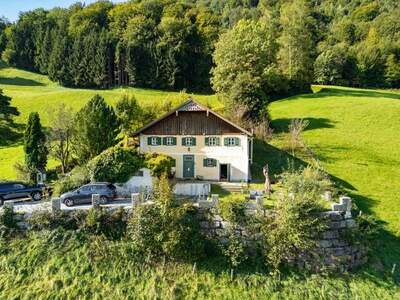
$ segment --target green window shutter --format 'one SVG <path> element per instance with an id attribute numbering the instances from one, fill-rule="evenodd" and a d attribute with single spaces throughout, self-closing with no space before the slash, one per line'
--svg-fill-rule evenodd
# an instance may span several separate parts
<path id="1" fill-rule="evenodd" d="M 192 142 L 193 146 L 196 146 L 196 138 L 194 137 L 192 137 Z"/>
<path id="2" fill-rule="evenodd" d="M 203 167 L 207 167 L 207 159 L 205 159 L 207 158 L 203 159 Z"/>
<path id="3" fill-rule="evenodd" d="M 240 146 L 240 140 L 237 136 L 235 139 L 235 144 L 236 146 Z"/>
<path id="4" fill-rule="evenodd" d="M 162 140 L 161 137 L 156 137 L 157 143 L 157 145 L 161 145 L 162 144 Z"/>
<path id="5" fill-rule="evenodd" d="M 186 139 L 184 136 L 182 139 L 182 146 L 186 146 Z"/>
<path id="6" fill-rule="evenodd" d="M 163 145 L 167 145 L 167 137 L 163 137 L 162 139 L 162 143 Z"/>
<path id="7" fill-rule="evenodd" d="M 224 146 L 228 146 L 228 138 L 224 138 Z"/>
<path id="8" fill-rule="evenodd" d="M 218 137 L 216 137 L 216 142 L 217 146 L 220 146 L 220 138 Z"/>
<path id="9" fill-rule="evenodd" d="M 215 159 L 213 159 L 213 166 L 216 167 L 217 165 L 217 160 Z"/>
<path id="10" fill-rule="evenodd" d="M 209 137 L 205 137 L 205 145 L 208 146 L 209 144 Z"/>
<path id="11" fill-rule="evenodd" d="M 147 144 L 150 145 L 151 145 L 151 137 L 148 137 L 147 140 Z"/>
<path id="12" fill-rule="evenodd" d="M 177 138 L 176 137 L 172 137 L 172 144 L 175 145 L 177 144 Z"/>

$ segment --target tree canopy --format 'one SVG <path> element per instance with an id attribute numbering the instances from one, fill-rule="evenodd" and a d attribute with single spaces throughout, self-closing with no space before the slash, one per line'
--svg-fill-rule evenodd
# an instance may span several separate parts
<path id="1" fill-rule="evenodd" d="M 230 48 L 241 42 L 228 40 L 227 36 L 242 38 L 236 26 L 243 27 L 243 21 L 255 23 L 254 28 L 263 28 L 265 39 L 269 41 L 269 60 L 265 65 L 271 67 L 271 60 L 274 64 L 273 73 L 284 75 L 284 90 L 288 93 L 308 90 L 311 82 L 325 82 L 355 86 L 399 87 L 400 45 L 400 9 L 398 1 L 340 0 L 307 1 L 303 0 L 276 1 L 256 0 L 194 1 L 138 0 L 115 4 L 109 1 L 99 1 L 86 6 L 78 3 L 68 8 L 38 9 L 22 13 L 14 25 L 3 19 L 0 20 L 0 51 L 4 60 L 14 66 L 47 74 L 54 80 L 66 86 L 105 88 L 122 85 L 166 89 L 209 91 L 211 87 L 210 70 L 215 67 L 212 57 L 218 59 L 219 54 L 213 52 L 216 46 Z M 241 82 L 247 81 L 250 74 L 241 72 Z M 259 62 L 264 61 L 265 55 L 261 55 Z M 212 86 L 219 90 L 214 79 Z M 272 87 L 261 87 L 262 92 Z M 255 88 L 260 83 L 256 79 Z"/>
<path id="2" fill-rule="evenodd" d="M 76 114 L 75 121 L 74 132 L 72 142 L 72 147 L 76 158 L 80 163 L 84 163 L 98 155 L 108 148 L 116 144 L 116 138 L 118 134 L 118 130 L 119 126 L 117 117 L 112 107 L 108 105 L 100 95 L 96 95 Z"/>

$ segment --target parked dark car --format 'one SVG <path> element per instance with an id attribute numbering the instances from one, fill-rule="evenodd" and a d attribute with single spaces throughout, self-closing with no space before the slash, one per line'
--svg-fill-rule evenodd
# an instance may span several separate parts
<path id="1" fill-rule="evenodd" d="M 32 185 L 26 184 L 22 182 L 0 182 L 0 207 L 4 202 L 6 200 L 11 200 L 25 198 L 30 198 L 35 201 L 41 200 L 43 196 L 44 186 L 42 185 Z"/>
<path id="2" fill-rule="evenodd" d="M 91 203 L 93 194 L 100 194 L 100 204 L 106 204 L 110 200 L 114 199 L 116 196 L 116 188 L 113 184 L 105 182 L 99 182 L 97 183 L 92 183 L 82 186 L 76 190 L 65 193 L 60 196 L 62 202 L 67 206 L 72 206 L 76 204 L 84 204 Z"/>

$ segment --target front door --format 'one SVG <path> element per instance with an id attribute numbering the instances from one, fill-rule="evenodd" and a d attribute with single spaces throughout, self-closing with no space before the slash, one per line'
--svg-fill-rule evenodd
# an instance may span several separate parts
<path id="1" fill-rule="evenodd" d="M 220 164 L 220 181 L 229 181 L 230 179 L 229 164 Z"/>
<path id="2" fill-rule="evenodd" d="M 194 155 L 184 155 L 183 158 L 183 178 L 194 178 Z"/>

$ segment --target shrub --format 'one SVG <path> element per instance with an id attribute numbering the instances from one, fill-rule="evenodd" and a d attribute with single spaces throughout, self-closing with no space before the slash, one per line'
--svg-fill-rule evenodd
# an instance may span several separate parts
<path id="1" fill-rule="evenodd" d="M 89 170 L 90 178 L 95 181 L 102 181 L 123 183 L 127 181 L 143 164 L 142 159 L 136 151 L 129 149 L 123 148 L 118 146 L 114 146 L 106 150 L 96 157 L 89 162 L 88 166 Z"/>
<path id="2" fill-rule="evenodd" d="M 171 174 L 171 170 L 175 163 L 173 158 L 163 154 L 151 153 L 145 155 L 145 164 L 148 169 L 150 169 L 153 176 L 159 177 L 163 174 Z"/>
<path id="3" fill-rule="evenodd" d="M 223 245 L 223 249 L 222 251 L 224 255 L 228 260 L 231 267 L 232 268 L 236 268 L 247 259 L 246 250 L 246 248 L 243 239 L 233 231 L 231 231 L 229 235 L 227 244 Z"/>
<path id="4" fill-rule="evenodd" d="M 61 212 L 57 213 L 52 213 L 48 211 L 34 211 L 30 217 L 29 217 L 28 221 L 31 226 L 31 230 L 39 231 L 40 230 L 53 230 L 58 228 L 62 228 L 66 230 L 74 230 L 78 229 L 78 224 L 76 216 L 77 216 L 75 212 L 71 214 Z"/>
<path id="5" fill-rule="evenodd" d="M 14 168 L 16 172 L 17 176 L 18 179 L 25 182 L 32 183 L 32 184 L 35 183 L 31 180 L 31 176 L 29 168 L 28 168 L 24 162 L 17 162 L 14 164 Z"/>
<path id="6" fill-rule="evenodd" d="M 146 258 L 155 259 L 163 257 L 163 256 L 172 260 L 187 259 L 191 260 L 198 258 L 204 254 L 204 242 L 200 231 L 200 227 L 196 215 L 196 208 L 187 203 L 178 203 L 173 197 L 167 180 L 164 175 L 155 185 L 155 203 L 151 205 L 144 205 L 137 207 L 135 212 L 129 220 L 128 231 L 135 248 L 139 255 Z"/>
<path id="7" fill-rule="evenodd" d="M 318 169 L 311 167 L 307 167 L 302 170 L 296 171 L 287 171 L 280 175 L 280 183 L 285 190 L 289 195 L 296 195 L 303 198 L 320 198 L 326 190 L 333 190 L 334 188 L 332 183 L 329 179 L 326 173 Z"/>
<path id="8" fill-rule="evenodd" d="M 1 238 L 13 235 L 14 232 L 19 229 L 18 226 L 17 221 L 15 217 L 15 214 L 12 208 L 5 206 L 4 205 L 3 210 L 0 214 L 0 238 Z"/>
<path id="9" fill-rule="evenodd" d="M 281 265 L 290 260 L 307 251 L 311 253 L 317 242 L 318 236 L 324 229 L 326 224 L 326 220 L 322 215 L 323 206 L 321 202 L 321 195 L 317 192 L 320 188 L 319 182 L 315 180 L 311 180 L 307 181 L 307 172 L 301 173 L 285 173 L 281 182 L 283 189 L 281 196 L 277 200 L 276 207 L 274 213 L 268 215 L 263 219 L 263 223 L 261 229 L 263 234 L 265 245 L 264 251 L 267 264 L 271 266 L 274 271 L 278 271 Z"/>
<path id="10" fill-rule="evenodd" d="M 96 235 L 103 235 L 109 238 L 116 239 L 121 238 L 125 233 L 127 222 L 127 215 L 124 209 L 119 209 L 111 213 L 106 211 L 101 208 L 93 208 L 88 210 L 84 218 L 80 219 L 79 228 L 85 232 Z"/>
<path id="11" fill-rule="evenodd" d="M 245 211 L 246 207 L 245 205 L 246 201 L 246 200 L 242 198 L 237 199 L 233 198 L 229 199 L 224 199 L 220 201 L 219 206 L 219 210 L 221 215 L 223 219 L 230 222 L 234 224 L 241 224 L 245 223 L 246 219 Z"/>
<path id="12" fill-rule="evenodd" d="M 86 167 L 75 167 L 71 172 L 69 176 L 66 176 L 57 181 L 54 186 L 54 195 L 60 195 L 68 191 L 70 191 L 75 189 L 89 182 L 90 180 L 88 171 Z"/>

